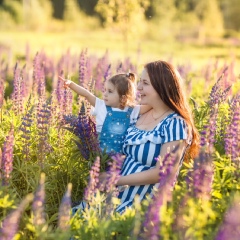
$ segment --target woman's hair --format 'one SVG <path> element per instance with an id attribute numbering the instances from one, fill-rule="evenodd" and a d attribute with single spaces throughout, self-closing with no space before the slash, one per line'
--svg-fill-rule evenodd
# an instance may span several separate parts
<path id="1" fill-rule="evenodd" d="M 189 105 L 186 99 L 185 100 L 185 95 L 183 91 L 182 80 L 181 76 L 178 72 L 171 64 L 164 61 L 154 61 L 156 62 L 151 62 L 145 65 L 147 71 L 152 85 L 159 95 L 161 99 L 168 107 L 182 116 L 186 122 L 188 126 L 189 133 L 190 137 L 192 134 L 192 143 L 188 151 L 188 153 L 192 159 L 198 154 L 199 144 L 199 134 L 194 124 L 192 113 Z"/>
<path id="2" fill-rule="evenodd" d="M 122 108 L 122 109 L 127 106 L 133 107 L 135 105 L 136 93 L 136 88 L 135 84 L 136 80 L 136 77 L 134 73 L 119 73 L 121 74 L 117 74 L 108 79 L 116 88 L 120 98 L 120 108 Z"/>

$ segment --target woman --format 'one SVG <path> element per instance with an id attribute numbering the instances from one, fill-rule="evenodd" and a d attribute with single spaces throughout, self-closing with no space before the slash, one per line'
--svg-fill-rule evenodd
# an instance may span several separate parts
<path id="1" fill-rule="evenodd" d="M 159 182 L 159 162 L 154 159 L 160 155 L 163 159 L 165 155 L 175 147 L 179 146 L 178 151 L 180 151 L 179 164 L 179 169 L 185 155 L 194 159 L 198 151 L 198 134 L 194 124 L 190 109 L 184 95 L 182 88 L 181 77 L 175 68 L 169 63 L 162 61 L 156 61 L 146 64 L 142 72 L 140 80 L 138 84 L 138 90 L 141 96 L 141 104 L 148 105 L 153 108 L 139 117 L 135 124 L 129 127 L 123 146 L 123 152 L 126 157 L 121 172 L 121 176 L 117 184 L 119 186 L 128 186 L 124 191 L 120 192 L 119 196 L 121 203 L 116 210 L 121 213 L 128 207 L 132 206 L 135 196 L 139 195 L 141 200 L 145 198 Z M 100 180 L 104 180 L 106 175 L 102 174 Z"/>

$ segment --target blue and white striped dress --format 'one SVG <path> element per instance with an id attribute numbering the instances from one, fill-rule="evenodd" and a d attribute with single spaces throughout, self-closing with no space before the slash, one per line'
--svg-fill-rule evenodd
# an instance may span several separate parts
<path id="1" fill-rule="evenodd" d="M 121 174 L 122 176 L 128 175 L 134 173 L 145 171 L 151 168 L 154 168 L 156 164 L 155 158 L 159 156 L 162 144 L 169 142 L 183 139 L 188 140 L 187 126 L 185 121 L 180 115 L 176 113 L 172 113 L 162 120 L 153 130 L 149 131 L 142 130 L 138 129 L 135 125 L 129 127 L 124 143 L 123 148 L 123 152 L 126 156 L 122 169 Z M 143 185 L 135 186 L 129 186 L 123 191 L 119 193 L 119 197 L 121 201 L 120 205 L 117 207 L 116 211 L 122 213 L 127 207 L 131 207 L 134 202 L 134 197 L 139 194 L 140 200 L 143 200 L 147 195 L 151 193 L 154 186 L 157 187 L 159 183 L 156 184 Z"/>

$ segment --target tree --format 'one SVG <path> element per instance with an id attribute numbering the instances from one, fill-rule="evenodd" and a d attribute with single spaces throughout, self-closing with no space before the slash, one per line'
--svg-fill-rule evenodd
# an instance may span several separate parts
<path id="1" fill-rule="evenodd" d="M 144 32 L 144 24 L 145 22 L 144 13 L 149 4 L 149 0 L 99 0 L 95 8 L 96 12 L 100 15 L 104 27 L 111 27 L 119 31 L 122 35 L 125 43 L 127 44 L 130 36 L 135 36 L 140 34 Z"/>
<path id="2" fill-rule="evenodd" d="M 195 12 L 199 20 L 199 41 L 201 42 L 205 41 L 206 37 L 207 37 L 218 36 L 216 37 L 222 36 L 224 30 L 223 23 L 223 18 L 217 0 L 210 0 L 212 1 L 204 0 L 199 0 L 197 3 L 195 8 Z"/>

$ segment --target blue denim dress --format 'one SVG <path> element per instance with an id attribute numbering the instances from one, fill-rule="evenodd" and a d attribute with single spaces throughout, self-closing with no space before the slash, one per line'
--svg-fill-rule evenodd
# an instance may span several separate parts
<path id="1" fill-rule="evenodd" d="M 120 111 L 113 111 L 111 107 L 107 106 L 106 105 L 107 110 L 107 114 L 105 120 L 103 124 L 101 133 L 99 135 L 99 141 L 102 151 L 106 151 L 106 153 L 116 152 L 118 153 L 122 153 L 123 140 L 124 140 L 126 133 L 127 130 L 130 124 L 130 116 L 133 109 L 133 108 L 128 107 L 128 111 L 124 112 Z"/>

